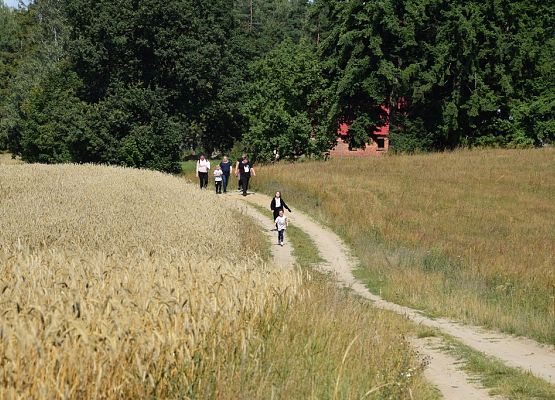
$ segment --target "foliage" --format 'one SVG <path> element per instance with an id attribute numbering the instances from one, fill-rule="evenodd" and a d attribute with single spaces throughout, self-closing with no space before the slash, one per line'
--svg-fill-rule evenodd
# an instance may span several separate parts
<path id="1" fill-rule="evenodd" d="M 320 12 L 329 22 L 330 30 L 319 51 L 333 85 L 329 121 L 331 127 L 343 117 L 352 123 L 350 142 L 355 146 L 363 146 L 368 139 L 373 126 L 380 123 L 379 104 L 391 106 L 392 145 L 405 149 L 440 149 L 466 145 L 526 146 L 554 140 L 552 122 L 555 115 L 551 99 L 554 92 L 552 76 L 554 43 L 553 32 L 555 7 L 552 2 L 539 2 L 524 0 L 513 2 L 498 0 L 460 2 L 433 0 L 421 0 L 370 2 L 359 0 L 317 2 Z"/>
<path id="2" fill-rule="evenodd" d="M 376 2 L 357 0 L 241 0 L 235 1 L 155 0 L 37 0 L 17 11 L 0 6 L 0 146 L 31 160 L 101 162 L 174 170 L 180 154 L 196 152 L 228 152 L 238 141 L 262 160 L 272 160 L 274 149 L 287 159 L 307 154 L 322 154 L 334 146 L 339 123 L 348 122 L 350 147 L 364 147 L 373 136 L 374 128 L 390 119 L 391 147 L 399 151 L 424 151 L 469 146 L 530 147 L 552 143 L 555 139 L 555 20 L 555 2 L 493 0 L 460 2 L 449 0 L 387 0 Z M 47 81 L 63 68 L 71 79 L 56 90 Z M 124 127 L 111 125 L 107 114 L 126 114 Z M 70 112 L 79 127 L 60 127 L 61 120 L 71 121 Z M 150 116 L 133 115 L 134 108 L 153 111 Z M 49 92 L 57 99 L 39 99 Z M 44 132 L 60 128 L 61 132 Z"/>
<path id="3" fill-rule="evenodd" d="M 247 86 L 247 95 L 242 110 L 249 123 L 249 129 L 244 136 L 244 144 L 249 152 L 256 155 L 258 160 L 271 161 L 278 154 L 280 158 L 294 159 L 302 155 L 319 154 L 329 149 L 329 138 L 322 138 L 317 128 L 319 124 L 318 106 L 321 101 L 323 88 L 325 84 L 316 56 L 310 43 L 304 40 L 295 45 L 291 40 L 287 40 L 261 59 L 253 63 L 250 70 L 250 82 Z"/>

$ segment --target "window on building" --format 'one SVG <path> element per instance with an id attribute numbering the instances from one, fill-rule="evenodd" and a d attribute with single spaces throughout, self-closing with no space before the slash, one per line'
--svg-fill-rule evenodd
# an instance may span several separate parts
<path id="1" fill-rule="evenodd" d="M 381 137 L 377 137 L 379 138 L 376 138 L 377 148 L 379 150 L 384 150 L 385 148 L 385 138 Z"/>

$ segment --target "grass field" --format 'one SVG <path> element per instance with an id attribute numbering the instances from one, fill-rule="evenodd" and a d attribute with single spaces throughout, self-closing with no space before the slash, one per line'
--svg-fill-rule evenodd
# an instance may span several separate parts
<path id="1" fill-rule="evenodd" d="M 366 281 L 372 290 L 391 300 L 426 310 L 429 314 L 447 316 L 521 335 L 532 337 L 546 343 L 555 343 L 555 160 L 555 149 L 539 150 L 486 150 L 420 155 L 395 155 L 370 159 L 337 159 L 324 162 L 310 162 L 259 167 L 253 183 L 255 189 L 270 194 L 279 189 L 290 206 L 304 209 L 345 237 L 362 263 L 358 276 Z"/>
<path id="2" fill-rule="evenodd" d="M 0 165 L 0 398 L 106 398 L 226 398 L 324 398 L 337 399 L 364 398 L 435 399 L 437 395 L 421 377 L 422 366 L 405 339 L 412 329 L 405 320 L 373 309 L 367 304 L 332 289 L 328 281 L 309 277 L 306 272 L 278 269 L 261 258 L 268 248 L 259 228 L 223 206 L 212 192 L 202 192 L 178 178 L 154 172 L 95 166 Z"/>

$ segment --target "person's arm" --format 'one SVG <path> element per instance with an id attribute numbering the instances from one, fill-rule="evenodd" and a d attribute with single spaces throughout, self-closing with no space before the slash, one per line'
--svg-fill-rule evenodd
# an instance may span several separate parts
<path id="1" fill-rule="evenodd" d="M 199 169 L 200 161 L 197 161 L 196 166 L 196 177 L 200 176 L 199 175 Z"/>
<path id="2" fill-rule="evenodd" d="M 270 208 L 272 211 L 275 209 L 275 199 L 274 197 L 271 201 Z"/>
<path id="3" fill-rule="evenodd" d="M 208 160 L 206 161 L 207 171 L 210 170 L 210 163 Z"/>
<path id="4" fill-rule="evenodd" d="M 284 208 L 288 210 L 290 213 L 291 211 L 291 209 L 287 206 L 286 202 L 282 199 L 281 200 L 282 204 Z"/>
<path id="5" fill-rule="evenodd" d="M 252 176 L 256 176 L 256 173 L 253 167 L 251 167 L 250 171 L 252 175 Z"/>

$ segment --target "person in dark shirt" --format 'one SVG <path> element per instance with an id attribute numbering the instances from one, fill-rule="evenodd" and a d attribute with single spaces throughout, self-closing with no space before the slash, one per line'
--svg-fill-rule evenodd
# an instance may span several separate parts
<path id="1" fill-rule="evenodd" d="M 227 156 L 224 156 L 220 165 L 223 175 L 222 174 L 223 182 L 223 192 L 226 193 L 230 175 L 232 172 L 233 167 Z"/>
<path id="2" fill-rule="evenodd" d="M 281 194 L 278 190 L 271 202 L 270 207 L 273 212 L 273 217 L 274 221 L 279 216 L 279 212 L 285 210 L 283 209 L 287 209 L 290 213 L 292 211 L 291 210 L 285 202 L 281 196 Z"/>
<path id="3" fill-rule="evenodd" d="M 235 167 L 235 173 L 238 179 L 238 191 L 241 192 L 242 190 L 242 184 L 240 172 L 240 166 L 242 162 L 243 159 L 247 157 L 246 153 L 245 155 L 244 153 L 242 156 L 237 159 Z"/>
<path id="4" fill-rule="evenodd" d="M 255 171 L 247 156 L 245 156 L 242 161 L 239 165 L 239 174 L 242 188 L 243 192 L 243 196 L 246 196 L 248 188 L 249 182 L 251 176 L 256 176 Z"/>

